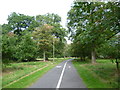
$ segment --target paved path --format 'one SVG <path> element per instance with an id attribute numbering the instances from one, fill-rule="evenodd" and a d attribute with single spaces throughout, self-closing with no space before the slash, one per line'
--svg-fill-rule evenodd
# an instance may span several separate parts
<path id="1" fill-rule="evenodd" d="M 82 80 L 79 76 L 76 70 L 72 64 L 71 61 L 74 59 L 71 59 L 64 61 L 49 71 L 42 77 L 39 79 L 31 86 L 28 88 L 85 88 L 85 86 L 82 81 Z"/>

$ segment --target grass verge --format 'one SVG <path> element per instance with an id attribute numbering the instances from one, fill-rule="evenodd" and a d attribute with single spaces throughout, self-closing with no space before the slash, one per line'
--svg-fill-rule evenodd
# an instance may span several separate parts
<path id="1" fill-rule="evenodd" d="M 74 59 L 73 63 L 78 72 L 80 76 L 83 80 L 87 87 L 88 88 L 117 88 L 118 84 L 117 83 L 117 79 L 116 72 L 117 74 L 115 64 L 110 62 L 110 60 L 99 60 L 101 59 L 97 60 L 97 64 L 94 64 L 94 65 L 89 62 L 78 62 L 75 60 Z"/>
<path id="2" fill-rule="evenodd" d="M 24 63 L 24 66 L 22 62 L 22 68 L 23 66 L 22 72 L 20 68 L 20 71 L 19 69 L 13 70 L 14 71 L 10 74 L 10 77 L 10 78 L 8 78 L 4 76 L 3 78 L 4 82 L 3 83 L 7 82 L 8 80 L 9 83 L 6 84 L 2 87 L 7 88 L 25 88 L 29 86 L 30 84 L 31 86 L 31 81 L 33 83 L 34 82 L 48 71 L 61 62 L 68 59 L 69 58 L 63 59 L 62 59 L 58 58 L 60 59 L 55 59 L 55 62 L 50 61 L 48 62 L 30 62 Z M 28 74 L 33 71 L 39 69 L 44 66 L 47 64 L 48 65 L 45 69 L 44 67 L 43 69 L 32 74 L 19 80 L 20 76 L 19 73 L 16 72 L 21 72 L 22 73 L 23 72 L 27 72 L 27 73 L 22 75 L 22 76 L 26 76 L 24 75 Z M 17 64 L 17 67 L 21 67 L 21 63 L 20 62 L 18 66 L 18 63 L 16 63 L 15 62 L 15 67 L 16 65 Z M 7 84 L 11 83 L 10 80 L 11 82 L 11 78 L 12 80 L 13 83 L 17 79 L 18 81 L 14 83 L 9 85 Z M 36 67 L 38 68 L 31 69 L 29 68 L 34 68 L 32 67 Z M 12 74 L 14 74 L 17 76 L 13 77 L 13 75 L 11 75 Z M 28 69 L 26 70 L 25 68 L 27 67 Z M 14 65 L 10 65 L 13 66 L 14 66 Z M 29 70 L 29 72 L 27 71 L 28 70 Z M 6 72 L 9 73 L 11 72 Z"/>
<path id="3" fill-rule="evenodd" d="M 32 84 L 33 83 L 44 74 L 52 68 L 54 67 L 54 65 L 50 65 L 52 66 L 49 66 L 43 69 L 28 76 L 14 83 L 9 86 L 5 87 L 6 88 L 25 88 Z M 32 82 L 32 83 L 31 84 L 31 82 Z"/>
<path id="4" fill-rule="evenodd" d="M 34 71 L 38 69 L 43 67 L 44 66 L 48 64 L 50 64 L 50 62 L 26 62 L 22 63 L 15 63 L 5 66 L 7 67 L 3 69 L 2 78 L 3 83 L 2 81 L 2 83 L 3 87 L 16 80 Z"/>

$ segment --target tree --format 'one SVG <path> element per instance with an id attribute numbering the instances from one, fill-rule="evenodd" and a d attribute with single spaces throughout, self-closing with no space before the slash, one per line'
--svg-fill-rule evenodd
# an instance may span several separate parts
<path id="1" fill-rule="evenodd" d="M 3 34 L 2 39 L 2 53 L 3 63 L 5 63 L 9 60 L 13 59 L 14 56 L 13 56 L 16 50 L 16 46 L 15 48 L 17 41 L 17 36 L 16 35 L 12 33 L 7 33 L 9 34 Z M 7 61 L 6 62 L 6 60 L 7 60 Z"/>
<path id="2" fill-rule="evenodd" d="M 8 24 L 3 24 L 2 27 L 3 33 L 2 31 L 3 36 L 2 41 L 2 50 L 3 62 L 8 62 L 5 60 L 14 61 L 30 61 L 35 59 L 41 55 L 42 52 L 44 55 L 44 61 L 48 56 L 52 56 L 52 51 L 53 53 L 52 46 L 56 47 L 54 49 L 54 51 L 55 55 L 61 57 L 63 52 L 62 53 L 63 49 L 60 49 L 64 47 L 64 42 L 65 38 L 64 38 L 66 33 L 65 29 L 60 25 L 61 18 L 56 14 L 51 14 L 41 15 L 41 16 L 37 18 L 37 17 L 35 18 L 31 16 L 26 15 L 13 12 L 12 14 L 8 16 Z M 59 46 L 60 44 L 61 48 Z M 54 41 L 54 46 L 53 44 Z M 40 18 L 41 17 L 43 18 Z M 43 21 L 40 21 L 41 20 Z"/>
<path id="3" fill-rule="evenodd" d="M 71 51 L 73 56 L 76 57 L 80 57 L 81 59 L 81 61 L 85 61 L 86 56 L 88 59 L 90 55 L 89 56 L 90 52 L 90 48 L 88 48 L 84 45 L 79 42 L 81 41 L 74 40 L 72 44 L 71 45 Z"/>
<path id="4" fill-rule="evenodd" d="M 120 31 L 120 27 L 119 22 L 120 18 L 118 14 L 119 10 L 120 10 L 119 3 L 120 2 L 113 2 L 115 3 L 107 2 L 109 3 L 97 2 L 74 2 L 74 3 L 71 10 L 68 13 L 68 27 L 70 32 L 71 30 L 72 36 L 75 40 L 77 37 L 78 42 L 79 40 L 81 44 L 87 48 L 90 48 L 92 60 L 92 63 L 94 63 L 96 62 L 96 58 L 95 56 L 97 47 L 98 48 L 100 47 L 98 46 L 102 44 L 107 40 L 108 40 Z M 117 13 L 114 12 L 116 11 Z M 75 36 L 76 38 L 74 38 Z"/>
<path id="5" fill-rule="evenodd" d="M 55 24 L 59 24 L 61 21 L 61 17 L 59 15 L 52 13 L 53 14 L 48 13 L 44 15 L 38 15 L 36 16 L 36 20 L 39 24 L 39 26 L 46 24 L 48 24 L 54 26 Z"/>
<path id="6" fill-rule="evenodd" d="M 64 53 L 64 58 L 67 57 L 73 56 L 74 54 L 73 55 L 71 44 L 67 44 L 66 42 L 64 49 L 63 53 L 64 51 L 63 55 Z"/>
<path id="7" fill-rule="evenodd" d="M 37 23 L 37 21 L 36 23 L 34 17 L 22 14 L 18 14 L 14 12 L 10 15 L 9 14 L 7 21 L 8 19 L 8 23 L 6 27 L 6 23 L 5 26 L 7 29 L 6 30 L 10 31 L 10 30 L 14 32 L 15 34 L 20 35 L 22 34 L 20 33 L 24 30 L 26 30 L 30 31 L 34 29 L 34 27 L 38 26 Z"/>
<path id="8" fill-rule="evenodd" d="M 64 28 L 62 26 L 61 24 L 60 26 L 61 18 L 59 15 L 52 13 L 53 14 L 48 13 L 44 15 L 38 15 L 36 16 L 36 20 L 39 24 L 39 26 L 41 26 L 45 24 L 48 24 L 54 27 L 52 29 L 52 34 L 58 38 L 62 39 L 60 40 L 64 39 L 65 35 L 66 37 L 66 32 Z"/>
<path id="9" fill-rule="evenodd" d="M 3 63 L 9 63 L 6 61 L 10 60 L 8 61 L 29 61 L 34 60 L 37 56 L 36 57 L 37 53 L 36 55 L 37 49 L 36 44 L 31 37 L 31 33 L 29 32 L 23 31 L 25 32 L 21 32 L 25 34 L 25 35 L 20 37 L 17 35 L 11 32 L 7 33 L 8 34 L 3 34 L 2 41 L 2 53 Z"/>
<path id="10" fill-rule="evenodd" d="M 38 50 L 36 43 L 32 38 L 32 34 L 30 32 L 26 31 L 24 31 L 23 33 L 22 31 L 22 35 L 24 32 L 24 36 L 21 37 L 21 41 L 19 42 L 17 42 L 16 49 L 16 53 L 14 52 L 15 53 L 14 56 L 16 58 L 20 60 L 21 61 L 34 61 L 37 57 L 37 50 L 38 52 L 37 48 Z"/>
<path id="11" fill-rule="evenodd" d="M 47 24 L 46 24 L 41 27 L 37 27 L 33 33 L 33 39 L 36 41 L 39 48 L 39 52 L 40 52 L 42 51 L 43 53 L 44 62 L 46 58 L 46 55 L 45 57 L 47 50 L 48 52 L 52 44 L 52 39 L 51 30 L 53 27 Z"/>
<path id="12" fill-rule="evenodd" d="M 54 46 L 55 51 L 54 49 L 55 53 L 54 51 L 56 57 L 60 57 L 63 56 L 63 52 L 65 44 L 65 40 L 66 42 L 65 37 L 67 35 L 66 31 L 62 26 L 60 23 L 61 21 L 61 17 L 59 15 L 52 13 L 53 14 L 48 13 L 44 15 L 38 15 L 36 16 L 36 20 L 39 24 L 40 27 L 44 25 L 45 24 L 47 24 L 53 26 L 53 28 L 51 30 L 51 35 L 55 38 L 53 39 L 58 39 L 56 43 L 56 40 L 54 44 L 55 48 Z"/>

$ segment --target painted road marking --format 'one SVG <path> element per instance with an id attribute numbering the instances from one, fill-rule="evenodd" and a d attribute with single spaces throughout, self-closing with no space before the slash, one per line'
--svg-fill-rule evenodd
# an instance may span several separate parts
<path id="1" fill-rule="evenodd" d="M 71 68 L 71 66 L 67 67 L 70 68 Z"/>
<path id="2" fill-rule="evenodd" d="M 56 68 L 61 68 L 63 66 L 56 66 Z"/>
<path id="3" fill-rule="evenodd" d="M 65 69 L 65 68 L 67 64 L 67 61 L 64 65 L 62 72 L 60 77 L 56 88 L 60 88 L 60 86 L 63 76 Z"/>

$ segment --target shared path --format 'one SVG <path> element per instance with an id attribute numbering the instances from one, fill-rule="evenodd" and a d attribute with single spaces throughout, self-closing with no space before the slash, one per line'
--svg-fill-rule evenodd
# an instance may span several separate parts
<path id="1" fill-rule="evenodd" d="M 29 88 L 59 88 L 57 89 L 62 88 L 86 88 L 86 87 L 83 82 L 76 70 L 71 61 L 75 59 L 68 59 L 70 60 L 63 61 L 63 62 L 59 64 L 55 67 L 49 71 L 35 82 L 35 83 L 30 86 Z"/>

